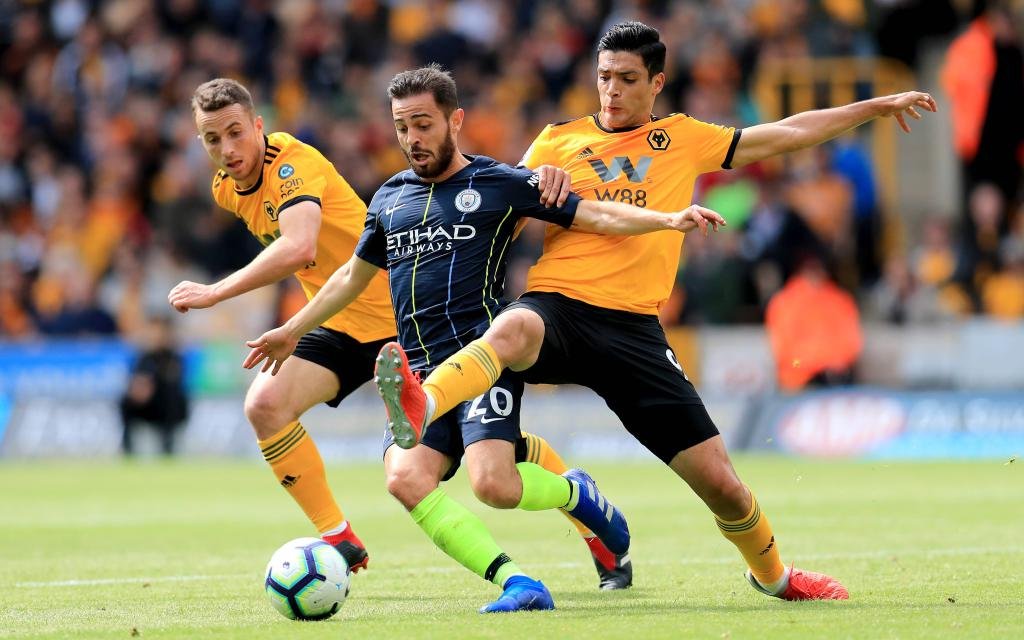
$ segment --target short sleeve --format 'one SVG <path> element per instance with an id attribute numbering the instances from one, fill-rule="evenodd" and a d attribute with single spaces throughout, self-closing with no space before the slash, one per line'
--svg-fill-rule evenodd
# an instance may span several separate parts
<path id="1" fill-rule="evenodd" d="M 388 269 L 388 261 L 386 247 L 386 238 L 383 227 L 379 224 L 379 198 L 375 195 L 368 210 L 364 223 L 364 228 L 354 252 L 356 256 L 382 269 Z"/>
<path id="2" fill-rule="evenodd" d="M 323 169 L 318 166 L 319 160 L 300 148 L 294 153 L 289 153 L 286 157 L 279 159 L 268 177 L 268 186 L 278 199 L 278 213 L 299 202 L 311 201 L 319 205 L 327 186 L 327 182 Z"/>
<path id="3" fill-rule="evenodd" d="M 565 203 L 560 207 L 545 207 L 539 200 L 539 175 L 524 167 L 507 167 L 507 172 L 503 188 L 514 213 L 520 217 L 531 217 L 557 224 L 566 228 L 570 227 L 575 217 L 576 211 L 581 198 L 574 193 L 570 193 Z"/>
<path id="4" fill-rule="evenodd" d="M 732 158 L 739 140 L 741 133 L 740 129 L 713 124 L 687 117 L 683 122 L 684 130 L 684 137 L 687 143 L 679 146 L 680 149 L 685 149 L 687 154 L 692 154 L 691 159 L 696 166 L 698 173 L 706 173 L 723 169 L 731 169 Z"/>
<path id="5" fill-rule="evenodd" d="M 547 125 L 541 132 L 526 151 L 520 163 L 520 165 L 534 169 L 545 164 L 560 164 L 548 158 L 548 141 L 551 136 L 552 125 Z"/>

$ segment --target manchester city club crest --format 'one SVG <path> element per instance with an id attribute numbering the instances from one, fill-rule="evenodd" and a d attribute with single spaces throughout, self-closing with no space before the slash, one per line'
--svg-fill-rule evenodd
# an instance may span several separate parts
<path id="1" fill-rule="evenodd" d="M 474 189 L 469 188 L 461 191 L 456 195 L 454 204 L 459 211 L 465 213 L 470 213 L 475 211 L 480 207 L 482 200 L 481 194 Z"/>
<path id="2" fill-rule="evenodd" d="M 286 179 L 293 175 L 295 171 L 292 165 L 288 164 L 282 164 L 278 171 L 278 175 L 280 179 Z"/>

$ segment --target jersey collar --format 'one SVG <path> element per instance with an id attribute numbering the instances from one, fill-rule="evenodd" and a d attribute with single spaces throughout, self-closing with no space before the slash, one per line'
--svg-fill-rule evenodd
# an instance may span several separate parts
<path id="1" fill-rule="evenodd" d="M 594 123 L 599 129 L 607 133 L 621 133 L 633 131 L 643 127 L 651 123 L 646 123 L 629 127 L 615 128 L 608 128 L 603 125 L 599 119 L 599 115 L 595 113 L 591 115 Z M 651 117 L 651 122 L 657 121 L 659 118 L 652 114 Z"/>
<path id="2" fill-rule="evenodd" d="M 241 196 L 250 195 L 258 191 L 262 185 L 265 168 L 271 164 L 276 156 L 276 153 L 271 158 L 271 147 L 268 136 L 264 133 L 265 153 L 262 166 L 256 183 L 252 186 L 243 190 L 235 186 L 235 193 Z"/>

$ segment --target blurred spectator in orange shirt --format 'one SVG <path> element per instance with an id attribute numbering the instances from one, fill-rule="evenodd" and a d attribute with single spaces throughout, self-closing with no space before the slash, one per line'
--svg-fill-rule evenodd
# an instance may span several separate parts
<path id="1" fill-rule="evenodd" d="M 1020 187 L 1024 157 L 1024 123 L 1019 114 L 1024 100 L 1024 57 L 1011 10 L 999 2 L 991 2 L 989 8 L 971 23 L 967 29 L 951 43 L 940 78 L 952 105 L 954 147 L 962 163 L 965 196 L 979 183 L 990 182 L 999 188 L 1005 201 L 1015 197 Z M 967 233 L 971 232 L 969 219 Z"/>
<path id="2" fill-rule="evenodd" d="M 795 391 L 809 385 L 847 384 L 853 381 L 853 370 L 862 350 L 863 342 L 857 306 L 852 296 L 832 282 L 820 258 L 812 254 L 804 257 L 797 272 L 769 302 L 766 313 L 766 327 L 771 347 L 776 361 L 778 381 L 781 388 L 787 391 Z"/>

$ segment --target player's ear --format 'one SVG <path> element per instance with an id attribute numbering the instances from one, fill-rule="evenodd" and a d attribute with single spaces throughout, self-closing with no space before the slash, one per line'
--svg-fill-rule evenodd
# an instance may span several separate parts
<path id="1" fill-rule="evenodd" d="M 453 134 L 457 134 L 462 126 L 465 114 L 464 109 L 460 108 L 456 108 L 452 113 L 449 119 L 449 124 Z"/>
<path id="2" fill-rule="evenodd" d="M 655 75 L 652 81 L 653 87 L 653 94 L 658 95 L 663 90 L 666 80 L 666 76 L 664 72 L 660 72 Z"/>
<path id="3" fill-rule="evenodd" d="M 257 133 L 262 135 L 264 126 L 263 125 L 263 120 L 261 115 L 257 115 L 254 120 L 254 127 Z"/>

